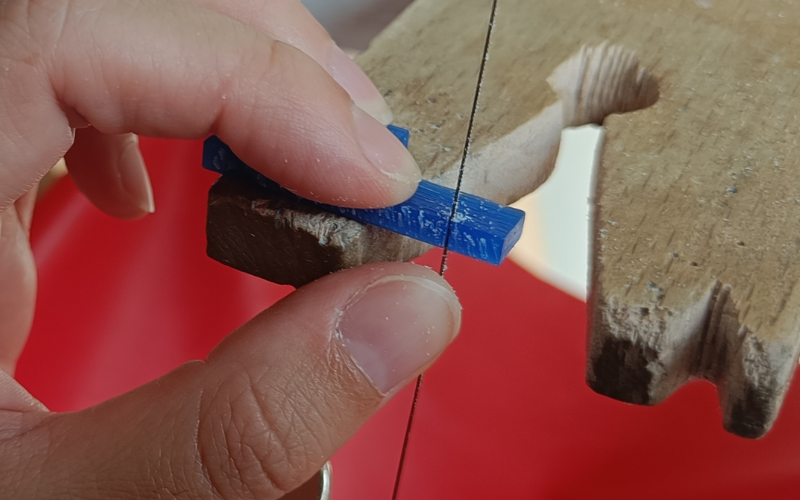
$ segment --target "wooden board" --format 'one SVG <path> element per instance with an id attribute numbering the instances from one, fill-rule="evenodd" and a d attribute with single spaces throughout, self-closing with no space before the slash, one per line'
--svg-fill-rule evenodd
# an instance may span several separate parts
<path id="1" fill-rule="evenodd" d="M 528 193 L 545 179 L 553 165 L 563 127 L 603 122 L 607 134 L 601 151 L 595 200 L 587 378 L 592 388 L 608 396 L 639 404 L 657 404 L 693 376 L 717 383 L 726 429 L 743 436 L 758 437 L 768 430 L 776 416 L 797 362 L 800 339 L 800 291 L 796 291 L 800 237 L 800 176 L 798 172 L 800 53 L 800 2 L 788 0 L 500 0 L 494 42 L 491 46 L 475 130 L 475 151 L 467 163 L 463 189 L 505 203 Z M 418 0 L 359 60 L 395 109 L 397 124 L 414 130 L 411 149 L 428 177 L 452 185 L 465 133 L 490 2 L 479 0 Z"/>
<path id="2" fill-rule="evenodd" d="M 797 143 L 799 128 L 800 41 L 796 29 L 800 22 L 798 2 L 758 1 L 544 1 L 504 0 L 498 18 L 498 38 L 491 51 L 484 105 L 478 134 L 486 149 L 499 149 L 504 170 L 517 161 L 524 162 L 517 144 L 525 144 L 524 126 L 541 141 L 533 171 L 546 172 L 550 164 L 543 138 L 561 127 L 548 113 L 561 100 L 562 125 L 603 122 L 607 133 L 600 160 L 595 201 L 588 380 L 596 391 L 631 403 L 657 404 L 691 377 L 705 377 L 718 385 L 726 429 L 743 436 L 758 437 L 768 430 L 776 415 L 797 362 L 800 303 L 797 290 L 800 209 Z M 499 156 L 494 154 L 471 171 L 476 176 Z M 525 175 L 506 170 L 501 174 L 513 180 Z"/>
<path id="3" fill-rule="evenodd" d="M 275 283 L 301 286 L 330 273 L 367 263 L 376 262 L 409 260 L 422 254 L 431 246 L 409 238 L 404 238 L 378 227 L 362 224 L 297 202 L 295 198 L 265 193 L 256 186 L 247 185 L 238 180 L 222 177 L 210 189 L 206 230 L 208 255 L 219 262 Z"/>

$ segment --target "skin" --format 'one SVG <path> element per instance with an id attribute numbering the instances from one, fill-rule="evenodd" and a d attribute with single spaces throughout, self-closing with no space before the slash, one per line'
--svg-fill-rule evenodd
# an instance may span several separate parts
<path id="1" fill-rule="evenodd" d="M 136 135 L 189 139 L 218 134 L 245 161 L 299 194 L 325 202 L 360 207 L 387 206 L 412 195 L 420 174 L 405 150 L 370 114 L 385 123 L 390 115 L 378 91 L 342 57 L 329 37 L 297 0 L 74 0 L 70 2 L 0 0 L 0 265 L 0 490 L 5 498 L 35 499 L 275 499 L 305 482 L 397 390 L 430 365 L 455 336 L 460 324 L 460 307 L 450 287 L 430 270 L 407 264 L 375 265 L 338 273 L 304 287 L 231 334 L 204 360 L 193 362 L 137 390 L 87 410 L 63 414 L 51 413 L 13 379 L 15 364 L 27 338 L 34 313 L 36 272 L 28 237 L 39 178 L 63 155 L 77 186 L 101 209 L 120 218 L 142 218 L 155 207 Z M 324 155 L 328 162 L 323 169 L 316 160 Z M 382 344 L 392 349 L 369 349 Z"/>

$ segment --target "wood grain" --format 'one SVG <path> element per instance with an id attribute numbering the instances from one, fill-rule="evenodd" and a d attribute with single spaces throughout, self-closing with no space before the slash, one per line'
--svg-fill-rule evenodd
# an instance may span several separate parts
<path id="1" fill-rule="evenodd" d="M 800 181 L 797 155 L 800 59 L 796 28 L 800 19 L 799 3 L 759 1 L 721 2 L 689 2 L 644 2 L 648 8 L 628 5 L 641 34 L 636 48 L 640 58 L 660 79 L 659 101 L 645 111 L 606 119 L 607 135 L 598 176 L 594 229 L 594 269 L 592 279 L 592 333 L 587 377 L 594 389 L 614 397 L 643 404 L 657 404 L 691 376 L 706 378 L 717 383 L 726 429 L 746 437 L 762 436 L 773 423 L 797 363 L 800 321 L 798 249 L 800 242 Z"/>
<path id="2" fill-rule="evenodd" d="M 207 222 L 207 252 L 210 257 L 226 265 L 273 282 L 298 287 L 331 273 L 366 263 L 399 260 L 409 260 L 427 251 L 430 245 L 408 238 L 397 238 L 395 233 L 373 226 L 359 223 L 296 201 L 293 197 L 265 193 L 259 188 L 228 177 L 221 177 L 210 189 Z"/>
<path id="3" fill-rule="evenodd" d="M 800 242 L 800 177 L 797 173 L 798 109 L 800 4 L 786 1 L 551 1 L 503 0 L 500 5 L 476 127 L 476 154 L 469 160 L 463 188 L 507 203 L 527 193 L 545 179 L 554 163 L 562 127 L 603 122 L 607 132 L 600 156 L 595 203 L 587 381 L 596 391 L 632 403 L 657 404 L 693 376 L 717 383 L 726 429 L 745 437 L 761 437 L 773 423 L 797 363 L 799 347 L 798 246 Z"/>
<path id="4" fill-rule="evenodd" d="M 522 191 L 539 181 L 523 175 L 525 158 L 538 157 L 527 169 L 546 176 L 557 139 L 547 138 L 565 126 L 602 121 L 607 131 L 601 154 L 595 199 L 588 380 L 596 391 L 631 403 L 657 404 L 693 376 L 717 383 L 726 429 L 748 438 L 763 435 L 774 421 L 798 360 L 798 246 L 800 242 L 800 178 L 797 174 L 799 40 L 796 34 L 800 13 L 798 2 L 758 1 L 540 1 L 506 0 L 498 17 L 498 39 L 492 48 L 478 130 L 478 151 L 469 171 L 483 183 L 492 164 L 502 165 L 499 176 L 531 182 Z M 523 156 L 519 143 L 536 149 Z"/>
<path id="5" fill-rule="evenodd" d="M 460 164 L 472 109 L 492 6 L 492 0 L 426 0 L 415 2 L 371 44 L 368 50 L 356 58 L 357 62 L 383 93 L 394 114 L 394 124 L 411 130 L 410 151 L 419 165 L 425 178 L 432 179 Z M 454 189 L 455 181 L 447 185 Z"/>

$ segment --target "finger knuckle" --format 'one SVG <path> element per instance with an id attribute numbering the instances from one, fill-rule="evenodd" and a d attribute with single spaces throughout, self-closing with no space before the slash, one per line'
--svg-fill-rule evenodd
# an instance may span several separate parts
<path id="1" fill-rule="evenodd" d="M 198 429 L 197 448 L 205 479 L 216 495 L 225 500 L 236 498 L 278 498 L 302 483 L 311 458 L 319 454 L 319 449 L 301 410 L 305 405 L 299 403 L 290 383 L 271 384 L 265 391 L 262 383 L 248 375 L 245 370 L 240 370 L 228 377 L 213 390 L 205 392 L 201 406 Z"/>
<path id="2" fill-rule="evenodd" d="M 4 56 L 11 60 L 24 63 L 33 67 L 42 61 L 42 57 L 47 51 L 55 46 L 63 31 L 71 3 L 67 1 L 21 0 L 11 0 L 0 5 L 0 18 L 3 50 Z"/>

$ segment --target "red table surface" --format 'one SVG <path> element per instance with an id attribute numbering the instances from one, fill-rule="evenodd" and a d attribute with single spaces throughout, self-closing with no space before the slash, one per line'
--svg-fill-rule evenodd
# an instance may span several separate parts
<path id="1" fill-rule="evenodd" d="M 659 407 L 645 408 L 622 404 L 594 394 L 585 386 L 585 305 L 535 278 L 512 263 L 495 268 L 452 255 L 447 276 L 456 288 L 465 307 L 463 327 L 459 338 L 425 379 L 400 494 L 401 499 L 602 499 L 800 499 L 800 396 L 796 387 L 791 390 L 777 424 L 766 438 L 753 442 L 724 433 L 713 386 L 700 382 L 687 386 Z M 224 335 L 289 292 L 290 288 L 273 285 L 222 266 L 205 256 L 204 222 L 207 190 L 216 176 L 200 168 L 201 143 L 142 140 L 142 148 L 152 176 L 158 212 L 137 222 L 119 222 L 95 210 L 67 179 L 59 184 L 38 206 L 32 238 L 40 274 L 37 314 L 31 338 L 19 365 L 18 379 L 53 410 L 75 410 L 103 401 L 161 375 L 190 359 L 203 358 Z M 333 499 L 390 499 L 411 393 L 408 387 L 334 457 Z M 424 263 L 435 265 L 438 255 L 424 256 Z"/>

